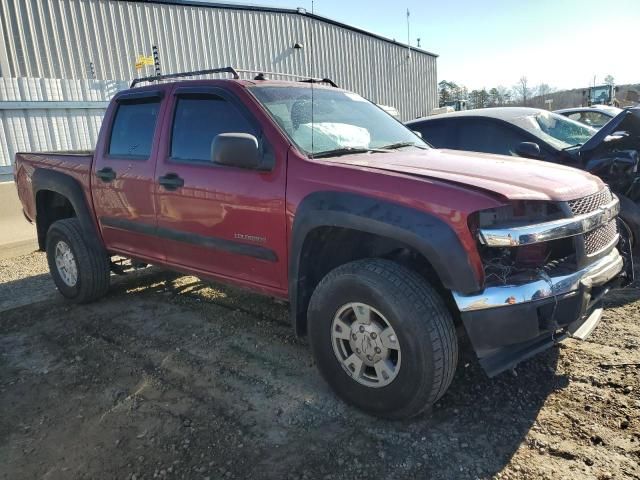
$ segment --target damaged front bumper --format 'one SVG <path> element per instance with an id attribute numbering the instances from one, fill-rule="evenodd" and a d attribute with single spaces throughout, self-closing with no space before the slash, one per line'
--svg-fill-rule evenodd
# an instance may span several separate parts
<path id="1" fill-rule="evenodd" d="M 542 271 L 537 278 L 525 284 L 492 286 L 477 294 L 467 295 L 453 294 L 466 330 L 483 368 L 489 376 L 493 376 L 542 351 L 570 335 L 583 339 L 591 333 L 599 321 L 602 313 L 601 300 L 609 290 L 630 282 L 633 278 L 632 256 L 625 238 L 605 256 L 578 271 L 556 276 L 549 276 Z"/>

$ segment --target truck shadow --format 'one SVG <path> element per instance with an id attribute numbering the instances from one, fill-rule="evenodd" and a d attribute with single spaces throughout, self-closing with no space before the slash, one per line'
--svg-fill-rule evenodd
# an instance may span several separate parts
<path id="1" fill-rule="evenodd" d="M 34 308 L 44 317 L 51 309 L 56 319 L 48 328 L 80 329 L 79 339 L 90 338 L 106 351 L 91 347 L 100 371 L 118 369 L 129 351 L 137 352 L 125 365 L 127 371 L 151 370 L 164 387 L 153 395 L 150 389 L 143 408 L 150 419 L 169 410 L 179 421 L 180 430 L 184 414 L 195 424 L 219 426 L 232 421 L 234 432 L 241 429 L 245 449 L 227 453 L 234 478 L 415 478 L 460 479 L 489 478 L 503 470 L 531 430 L 539 428 L 535 420 L 550 395 L 568 386 L 568 377 L 556 373 L 560 347 L 555 347 L 523 363 L 515 370 L 490 379 L 485 376 L 463 336 L 457 371 L 452 385 L 431 411 L 409 421 L 387 421 L 371 417 L 343 403 L 330 390 L 315 370 L 306 341 L 294 339 L 289 326 L 286 305 L 253 294 L 190 277 L 149 268 L 124 277 L 113 277 L 111 292 L 103 301 L 66 308 L 58 296 Z M 207 427 L 191 434 L 192 449 L 209 453 L 212 432 Z M 173 412 L 166 397 L 176 385 L 183 385 L 175 395 L 191 407 Z M 199 343 L 203 327 L 210 328 L 216 341 L 205 348 Z M 103 388 L 121 388 L 122 379 L 105 378 Z M 177 440 L 165 431 L 156 432 L 162 442 L 173 443 Z M 187 464 L 195 461 L 186 452 L 177 458 Z M 15 310 L 10 316 L 18 318 L 23 310 Z M 82 381 L 77 388 L 90 389 Z M 74 340 L 65 333 L 65 343 Z M 161 453 L 149 449 L 148 456 Z M 36 277 L 44 282 L 47 275 Z"/>
<path id="2" fill-rule="evenodd" d="M 327 463 L 333 462 L 337 445 L 349 443 L 348 457 L 362 464 L 378 465 L 382 478 L 488 478 L 502 470 L 536 424 L 536 418 L 551 393 L 564 389 L 568 384 L 568 378 L 555 372 L 561 347 L 555 347 L 523 363 L 515 370 L 490 379 L 482 371 L 468 342 L 463 335 L 458 367 L 453 383 L 447 392 L 430 411 L 409 421 L 387 421 L 374 418 L 344 404 L 331 393 L 322 381 L 313 382 L 313 388 L 319 388 L 330 399 L 314 413 L 313 426 L 302 433 L 290 428 L 281 433 L 287 440 L 267 456 L 259 460 L 248 472 L 256 478 L 287 478 L 288 474 L 303 476 L 305 471 L 324 474 Z M 164 273 L 155 273 L 145 278 L 146 293 L 188 298 L 245 313 L 251 317 L 275 323 L 284 328 L 289 327 L 285 306 L 253 294 L 194 278 Z M 309 417 L 308 405 L 302 404 L 290 412 L 289 420 L 296 424 Z M 281 406 L 275 398 L 271 406 L 263 406 L 266 417 Z M 299 354 L 303 359 L 312 356 L 305 344 L 299 344 Z M 292 375 L 290 388 L 294 391 L 303 389 Z M 283 419 L 275 416 L 271 421 L 276 424 Z M 128 288 L 124 282 L 119 288 Z"/>

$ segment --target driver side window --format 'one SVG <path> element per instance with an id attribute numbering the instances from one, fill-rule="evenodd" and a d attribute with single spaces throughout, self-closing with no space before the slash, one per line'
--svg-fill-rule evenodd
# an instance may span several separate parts
<path id="1" fill-rule="evenodd" d="M 221 133 L 248 133 L 257 137 L 255 129 L 233 104 L 221 97 L 208 95 L 186 95 L 179 98 L 176 104 L 171 142 L 171 159 L 175 161 L 187 161 L 210 162 L 211 152 L 211 144 L 215 136 Z"/>

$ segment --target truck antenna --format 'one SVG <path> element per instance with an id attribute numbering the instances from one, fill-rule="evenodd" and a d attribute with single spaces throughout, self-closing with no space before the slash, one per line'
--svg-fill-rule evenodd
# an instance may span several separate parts
<path id="1" fill-rule="evenodd" d="M 313 28 L 314 4 L 314 0 L 311 0 L 311 5 L 312 19 L 310 23 L 311 30 L 310 31 L 311 62 L 311 78 L 315 78 L 315 54 L 313 38 Z M 314 82 L 311 82 L 311 154 L 314 155 Z"/>
<path id="2" fill-rule="evenodd" d="M 411 58 L 411 52 L 410 31 L 410 12 L 408 8 L 406 12 L 407 24 L 407 49 L 408 47 L 407 54 L 407 58 Z"/>
<path id="3" fill-rule="evenodd" d="M 152 45 L 152 50 L 154 65 L 155 73 L 156 77 L 161 77 L 160 60 L 159 51 L 157 45 Z"/>

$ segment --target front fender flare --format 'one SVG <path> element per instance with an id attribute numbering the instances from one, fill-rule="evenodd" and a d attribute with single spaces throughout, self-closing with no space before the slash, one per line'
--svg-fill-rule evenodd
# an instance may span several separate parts
<path id="1" fill-rule="evenodd" d="M 306 319 L 306 308 L 311 294 L 301 292 L 301 285 L 306 275 L 300 271 L 304 244 L 308 234 L 318 227 L 340 227 L 373 234 L 402 242 L 424 256 L 434 269 L 444 287 L 450 290 L 471 293 L 481 289 L 481 284 L 470 262 L 470 257 L 453 228 L 443 220 L 432 214 L 401 205 L 370 197 L 349 193 L 328 191 L 313 193 L 303 199 L 296 211 L 292 231 L 289 267 L 289 294 L 291 305 L 291 320 L 298 333 Z"/>

